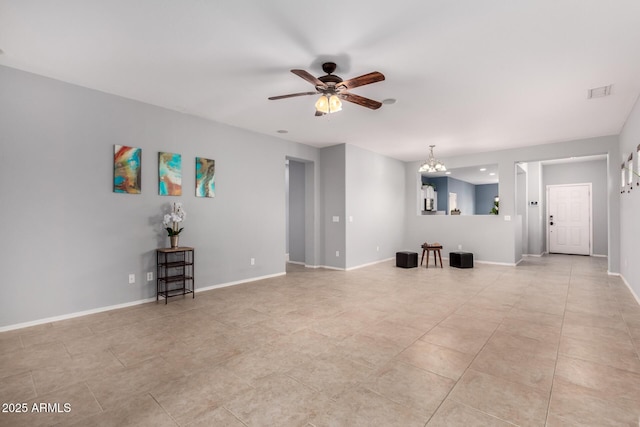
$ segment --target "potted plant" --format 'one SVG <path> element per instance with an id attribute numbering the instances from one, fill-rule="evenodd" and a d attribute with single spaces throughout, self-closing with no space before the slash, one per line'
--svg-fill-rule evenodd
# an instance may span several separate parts
<path id="1" fill-rule="evenodd" d="M 494 205 L 492 208 L 490 212 L 490 214 L 494 215 L 498 215 L 499 213 L 499 198 L 497 197 L 495 197 L 494 201 Z"/>
<path id="2" fill-rule="evenodd" d="M 171 248 L 175 248 L 179 246 L 178 242 L 179 234 L 183 231 L 184 227 L 180 227 L 180 224 L 185 220 L 186 216 L 186 212 L 183 208 L 182 203 L 177 202 L 172 204 L 172 208 L 170 213 L 164 215 L 163 224 L 170 238 Z"/>

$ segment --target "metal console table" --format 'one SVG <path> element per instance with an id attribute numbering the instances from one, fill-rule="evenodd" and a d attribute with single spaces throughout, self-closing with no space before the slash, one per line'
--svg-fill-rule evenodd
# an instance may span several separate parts
<path id="1" fill-rule="evenodd" d="M 194 248 L 190 247 L 178 247 L 176 248 L 160 248 L 156 250 L 157 260 L 157 289 L 156 302 L 162 296 L 167 304 L 169 298 L 174 296 L 185 295 L 191 293 L 195 299 L 194 264 Z"/>

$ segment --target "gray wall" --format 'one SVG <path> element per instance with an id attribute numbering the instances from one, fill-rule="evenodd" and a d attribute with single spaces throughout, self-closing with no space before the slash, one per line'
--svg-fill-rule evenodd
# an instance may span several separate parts
<path id="1" fill-rule="evenodd" d="M 289 203 L 289 257 L 290 261 L 301 263 L 305 263 L 305 185 L 305 167 L 304 163 L 291 160 L 289 162 Z"/>
<path id="2" fill-rule="evenodd" d="M 395 252 L 402 249 L 405 217 L 404 163 L 351 145 L 346 145 L 346 238 L 347 258 L 346 267 L 351 268 L 395 256 Z"/>
<path id="3" fill-rule="evenodd" d="M 484 184 L 480 185 L 475 185 L 475 215 L 489 215 L 491 211 L 494 206 L 494 201 L 495 197 L 499 195 L 499 184 Z"/>
<path id="4" fill-rule="evenodd" d="M 620 245 L 621 251 L 621 275 L 634 291 L 636 298 L 640 301 L 640 262 L 638 262 L 638 254 L 640 230 L 640 186 L 636 186 L 630 193 L 619 194 L 619 181 L 613 181 L 613 187 L 620 201 L 621 207 L 619 216 L 621 241 Z M 620 166 L 622 162 L 626 160 L 630 153 L 634 153 L 634 158 L 637 163 L 637 148 L 640 143 L 640 99 L 635 105 L 624 126 L 620 136 L 621 150 L 620 154 L 608 160 L 617 171 L 619 180 Z M 610 213 L 610 217 L 614 222 L 616 218 Z M 638 182 L 639 177 L 635 176 L 635 181 Z"/>
<path id="5" fill-rule="evenodd" d="M 457 208 L 461 211 L 461 215 L 475 215 L 475 189 L 473 184 L 453 178 L 448 177 L 448 193 L 456 193 L 457 201 Z"/>
<path id="6" fill-rule="evenodd" d="M 580 162 L 565 164 L 557 164 L 543 165 L 542 171 L 543 187 L 546 191 L 546 185 L 554 185 L 588 183 L 592 183 L 592 233 L 593 237 L 592 248 L 593 255 L 607 255 L 608 251 L 607 246 L 608 237 L 607 232 L 607 204 L 605 203 L 607 192 L 607 162 L 604 158 L 603 160 Z M 545 242 L 547 234 L 547 221 L 543 220 L 543 234 Z M 546 198 L 545 196 L 543 205 L 540 209 L 546 219 Z"/>
<path id="7" fill-rule="evenodd" d="M 323 166 L 320 174 L 322 198 L 321 202 L 323 214 L 321 233 L 323 240 L 322 265 L 341 269 L 346 268 L 345 254 L 346 244 L 345 214 L 346 210 L 346 182 L 345 178 L 346 156 L 346 144 L 340 144 L 320 149 L 320 160 Z M 338 217 L 338 222 L 333 222 L 333 217 Z"/>
<path id="8" fill-rule="evenodd" d="M 528 215 L 527 170 L 527 164 L 517 164 L 516 169 L 516 215 L 521 216 L 523 225 L 521 234 L 522 242 L 522 248 L 523 254 L 528 254 Z"/>
<path id="9" fill-rule="evenodd" d="M 145 282 L 145 272 L 155 270 L 155 248 L 168 246 L 168 239 L 159 222 L 170 202 L 182 201 L 188 214 L 180 244 L 196 247 L 196 287 L 200 288 L 284 273 L 285 235 L 285 199 L 284 162 L 286 156 L 319 162 L 319 149 L 292 143 L 4 67 L 0 67 L 0 141 L 4 163 L 0 171 L 0 198 L 4 213 L 3 253 L 0 266 L 3 276 L 0 303 L 0 327 L 142 300 L 155 295 L 155 282 Z M 114 144 L 142 147 L 142 195 L 112 193 Z M 157 151 L 181 152 L 183 163 L 183 195 L 179 197 L 157 196 Z M 194 197 L 195 156 L 216 159 L 216 197 L 211 199 Z M 319 211 L 310 212 L 312 236 L 307 236 L 313 264 L 319 264 Z M 313 199 L 308 203 L 316 210 L 319 180 L 311 177 Z M 128 273 L 136 273 L 136 284 L 127 284 Z M 256 265 L 250 266 L 250 257 L 256 258 Z"/>
<path id="10" fill-rule="evenodd" d="M 289 212 L 290 208 L 289 203 L 289 162 L 287 159 L 285 166 L 285 248 L 286 254 L 289 254 L 289 227 L 290 229 L 289 220 Z"/>
<path id="11" fill-rule="evenodd" d="M 527 253 L 531 255 L 542 255 L 546 250 L 546 240 L 544 234 L 544 211 L 545 199 L 542 182 L 542 166 L 540 162 L 529 162 L 527 165 L 527 181 L 528 207 L 528 238 L 529 244 Z M 530 201 L 538 201 L 537 205 L 530 205 Z"/>

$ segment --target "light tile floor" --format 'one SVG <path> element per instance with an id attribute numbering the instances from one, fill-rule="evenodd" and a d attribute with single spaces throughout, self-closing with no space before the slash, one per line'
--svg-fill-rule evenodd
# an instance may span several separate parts
<path id="1" fill-rule="evenodd" d="M 26 403 L 28 413 L 0 413 L 0 426 L 76 425 L 81 426 L 438 426 L 599 426 L 640 425 L 640 307 L 620 279 L 606 274 L 606 259 L 557 255 L 526 259 L 518 268 L 478 264 L 474 269 L 433 268 L 399 269 L 390 261 L 348 272 L 306 269 L 292 264 L 286 276 L 200 293 L 194 298 L 172 299 L 168 305 L 152 303 L 0 334 L 0 402 L 6 404 Z M 59 403 L 61 412 L 32 412 L 33 403 Z M 70 412 L 64 412 L 64 403 L 70 404 Z"/>

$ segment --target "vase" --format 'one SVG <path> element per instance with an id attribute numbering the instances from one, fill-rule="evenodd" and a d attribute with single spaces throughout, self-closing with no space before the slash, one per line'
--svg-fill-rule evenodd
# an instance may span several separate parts
<path id="1" fill-rule="evenodd" d="M 175 248 L 179 247 L 179 235 L 173 235 L 168 237 L 170 237 L 170 240 L 171 248 Z"/>

